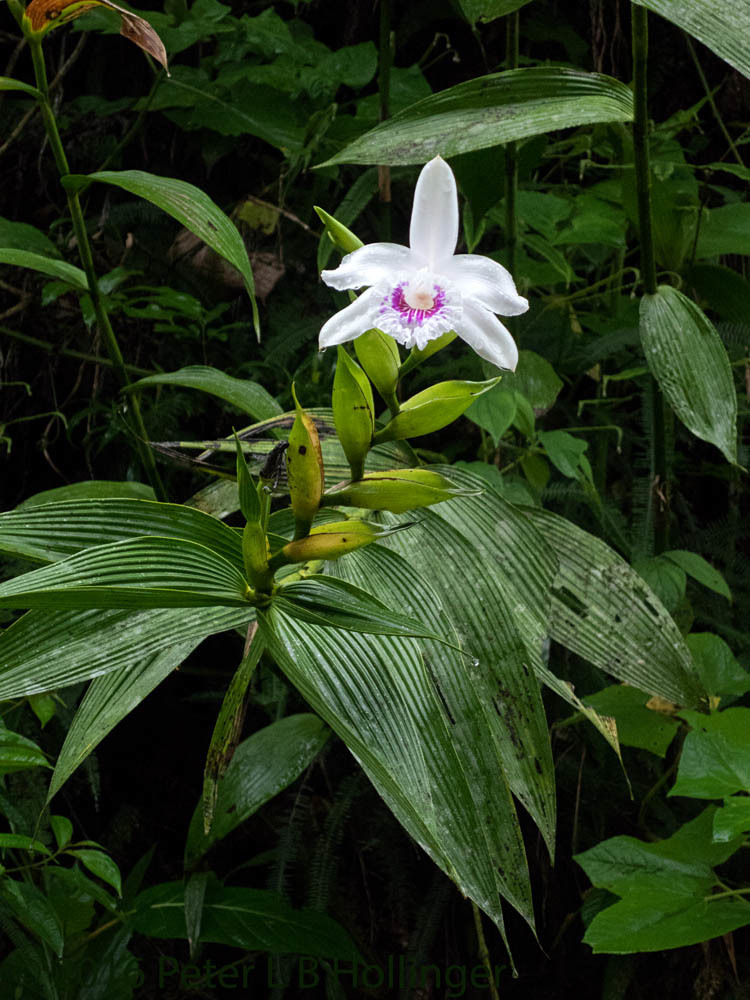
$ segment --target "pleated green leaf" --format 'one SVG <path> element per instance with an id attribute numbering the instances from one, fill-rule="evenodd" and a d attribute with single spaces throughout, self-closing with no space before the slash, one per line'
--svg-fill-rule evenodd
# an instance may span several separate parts
<path id="1" fill-rule="evenodd" d="M 186 367 L 173 372 L 167 372 L 146 376 L 130 386 L 130 390 L 138 390 L 146 386 L 163 385 L 176 385 L 200 390 L 228 402 L 237 410 L 259 420 L 272 418 L 281 413 L 282 409 L 278 403 L 260 384 L 250 380 L 234 378 L 217 369 L 206 366 L 195 365 Z"/>
<path id="2" fill-rule="evenodd" d="M 460 808 L 464 810 L 455 843 L 441 845 L 463 879 L 489 899 L 495 889 L 533 924 L 533 912 L 525 853 L 514 804 L 506 774 L 504 745 L 510 742 L 493 697 L 494 687 L 486 666 L 476 659 L 470 646 L 463 655 L 442 643 L 420 642 L 425 669 L 447 717 L 449 738 L 461 776 L 449 775 L 460 791 Z M 377 545 L 359 551 L 350 558 L 331 565 L 333 571 L 392 600 L 399 607 L 408 608 L 431 630 L 459 640 L 451 618 L 456 609 L 452 598 L 440 594 L 419 575 L 412 564 L 397 553 Z M 476 830 L 476 844 L 469 858 L 457 859 L 451 854 L 470 829 Z M 498 914 L 487 911 L 494 919 Z"/>
<path id="3" fill-rule="evenodd" d="M 274 597 L 273 604 L 286 614 L 300 621 L 358 632 L 385 635 L 420 636 L 439 637 L 431 632 L 416 618 L 394 609 L 399 606 L 397 602 L 392 602 L 395 607 L 389 607 L 362 588 L 344 580 L 318 575 L 313 575 L 281 586 L 278 595 Z"/>
<path id="4" fill-rule="evenodd" d="M 559 570 L 552 594 L 552 638 L 606 672 L 643 690 L 684 706 L 705 707 L 708 700 L 678 626 L 642 578 L 604 542 L 556 514 L 536 508 L 526 508 L 526 514 L 558 556 Z"/>
<path id="5" fill-rule="evenodd" d="M 201 803 L 196 806 L 189 829 L 185 852 L 185 867 L 190 867 L 216 842 L 226 836 L 268 801 L 293 782 L 308 767 L 329 737 L 329 729 L 317 716 L 310 714 L 298 714 L 286 717 L 259 730 L 238 745 L 224 776 L 220 779 L 213 822 L 209 834 L 204 833 Z"/>
<path id="6" fill-rule="evenodd" d="M 503 925 L 496 878 L 477 834 L 472 794 L 453 745 L 450 718 L 442 706 L 416 639 L 363 635 L 301 623 L 274 607 L 260 619 L 266 645 L 283 671 L 317 713 L 332 727 L 348 746 L 400 822 L 431 857 L 502 929 Z"/>
<path id="7" fill-rule="evenodd" d="M 608 121 L 631 121 L 633 116 L 632 92 L 625 84 L 604 75 L 556 67 L 531 67 L 479 77 L 425 98 L 353 141 L 325 163 L 392 164 L 422 164 L 437 155 L 448 157 L 564 128 Z"/>
<path id="8" fill-rule="evenodd" d="M 136 663 L 119 668 L 92 681 L 74 716 L 59 754 L 49 788 L 47 798 L 48 803 L 76 769 L 116 725 L 139 705 L 147 695 L 183 661 L 202 639 L 200 635 L 188 641 L 170 644 L 167 648 Z"/>
<path id="9" fill-rule="evenodd" d="M 199 188 L 182 180 L 159 176 L 139 170 L 102 171 L 86 175 L 67 175 L 62 182 L 68 190 L 78 191 L 93 181 L 111 184 L 152 203 L 170 215 L 206 243 L 209 247 L 235 267 L 241 274 L 252 305 L 255 327 L 258 331 L 258 315 L 252 270 L 245 246 L 237 228 L 224 212 Z"/>
<path id="10" fill-rule="evenodd" d="M 640 334 L 647 362 L 667 400 L 685 426 L 698 437 L 717 446 L 731 463 L 736 463 L 737 449 L 737 401 L 732 373 L 726 351 L 716 330 L 697 305 L 673 287 L 661 285 L 655 295 L 644 295 L 640 307 Z"/>
<path id="11" fill-rule="evenodd" d="M 214 879 L 208 879 L 203 901 L 200 940 L 206 943 L 217 943 L 236 947 L 249 951 L 318 956 L 352 962 L 360 959 L 356 948 L 342 927 L 325 914 L 310 910 L 295 910 L 277 893 L 265 890 L 223 886 Z M 150 937 L 178 940 L 186 938 L 184 886 L 181 881 L 154 886 L 139 894 L 136 900 L 132 924 L 137 931 Z"/>
<path id="12" fill-rule="evenodd" d="M 154 489 L 149 485 L 135 481 L 86 480 L 56 487 L 33 494 L 16 507 L 16 511 L 27 508 L 68 500 L 83 500 L 119 498 L 145 500 L 155 500 Z"/>
<path id="13" fill-rule="evenodd" d="M 662 16 L 695 37 L 746 76 L 750 78 L 750 5 L 744 0 L 634 0 L 632 1 Z"/>
<path id="14" fill-rule="evenodd" d="M 0 248 L 0 265 L 6 265 L 22 267 L 42 273 L 50 277 L 67 282 L 82 291 L 88 290 L 87 280 L 83 270 L 64 261 L 26 250 Z"/>
<path id="15" fill-rule="evenodd" d="M 216 518 L 199 510 L 181 505 L 125 498 L 107 498 L 92 500 L 70 500 L 53 502 L 30 508 L 24 505 L 12 511 L 0 513 L 0 551 L 34 560 L 53 562 L 67 557 L 88 548 L 148 535 L 158 535 L 200 543 L 239 567 L 243 566 L 240 535 Z"/>
<path id="16" fill-rule="evenodd" d="M 554 850 L 555 810 L 554 772 L 547 725 L 535 668 L 541 663 L 542 644 L 548 633 L 550 591 L 557 567 L 556 557 L 536 528 L 518 511 L 493 491 L 486 488 L 482 495 L 449 500 L 423 512 L 418 530 L 396 534 L 386 544 L 404 556 L 407 563 L 436 589 L 466 650 L 476 662 L 472 677 L 479 690 L 488 729 L 500 755 L 509 786 L 537 823 L 552 854 Z M 487 485 L 478 477 L 463 470 L 437 466 L 465 488 L 478 490 Z"/>
<path id="17" fill-rule="evenodd" d="M 124 608 L 141 609 L 161 607 L 247 606 L 249 585 L 236 567 L 211 549 L 189 540 L 148 536 L 87 549 L 66 559 L 19 576 L 0 584 L 0 607 L 19 608 L 75 609 L 92 608 Z"/>
<path id="18" fill-rule="evenodd" d="M 480 22 L 486 23 L 507 15 L 526 5 L 531 0 L 458 0 L 459 7 L 468 21 L 473 24 Z"/>
<path id="19" fill-rule="evenodd" d="M 139 693 L 137 674 L 141 671 L 148 672 L 146 661 L 183 643 L 193 644 L 210 635 L 247 625 L 254 617 L 254 608 L 218 607 L 137 611 L 113 610 L 56 611 L 30 611 L 0 633 L 0 701 L 8 700 L 62 688 L 116 671 L 122 671 L 122 682 L 114 681 L 111 688 L 104 688 L 101 698 L 92 696 L 94 711 L 109 692 L 114 700 L 127 698 L 128 674 L 134 672 L 134 700 Z"/>

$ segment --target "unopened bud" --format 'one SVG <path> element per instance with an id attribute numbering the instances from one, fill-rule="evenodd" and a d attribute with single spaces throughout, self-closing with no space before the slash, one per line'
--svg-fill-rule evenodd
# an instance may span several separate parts
<path id="1" fill-rule="evenodd" d="M 373 542 L 391 533 L 392 529 L 358 520 L 351 520 L 326 524 L 313 529 L 307 537 L 290 542 L 272 557 L 270 566 L 274 569 L 289 563 L 307 562 L 311 560 L 332 560 Z"/>
<path id="2" fill-rule="evenodd" d="M 369 380 L 363 371 L 349 355 L 344 347 L 339 345 L 332 397 L 333 415 L 338 437 L 351 468 L 352 478 L 359 478 L 363 474 L 365 457 L 370 448 L 374 431 L 374 404 L 372 390 Z"/>
<path id="3" fill-rule="evenodd" d="M 400 412 L 381 430 L 374 437 L 375 443 L 409 438 L 424 435 L 443 428 L 459 417 L 477 398 L 497 384 L 501 380 L 499 376 L 490 380 L 478 382 L 456 380 L 439 383 L 424 390 L 402 404 Z"/>
<path id="4" fill-rule="evenodd" d="M 296 535 L 300 537 L 306 535 L 319 506 L 324 486 L 324 472 L 322 454 L 317 429 L 311 417 L 300 406 L 293 387 L 292 389 L 296 412 L 295 420 L 289 436 L 289 446 L 286 452 L 286 458 L 291 505 L 295 516 L 296 528 Z"/>
<path id="5" fill-rule="evenodd" d="M 425 468 L 417 468 L 369 473 L 357 481 L 342 484 L 327 491 L 322 500 L 323 506 L 349 506 L 400 513 L 417 508 L 424 507 L 459 496 L 476 495 L 481 491 L 461 489 L 441 473 Z"/>

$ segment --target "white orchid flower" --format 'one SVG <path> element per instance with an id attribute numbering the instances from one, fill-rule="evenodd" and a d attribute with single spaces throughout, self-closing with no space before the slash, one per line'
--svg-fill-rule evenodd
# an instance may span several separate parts
<path id="1" fill-rule="evenodd" d="M 372 328 L 378 328 L 406 347 L 423 349 L 429 342 L 453 330 L 481 357 L 500 368 L 515 370 L 519 353 L 511 335 L 494 314 L 513 316 L 526 312 L 529 302 L 518 294 L 509 271 L 486 256 L 454 253 L 458 237 L 458 198 L 454 174 L 442 157 L 436 157 L 423 167 L 416 185 L 410 228 L 410 247 L 385 242 L 366 245 L 345 256 L 338 268 L 321 272 L 325 283 L 338 290 L 368 287 L 355 301 L 329 319 L 320 330 L 320 349 L 350 341 Z"/>

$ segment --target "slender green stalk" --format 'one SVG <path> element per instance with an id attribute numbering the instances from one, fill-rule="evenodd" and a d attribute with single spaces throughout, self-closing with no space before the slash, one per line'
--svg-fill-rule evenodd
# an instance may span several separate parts
<path id="1" fill-rule="evenodd" d="M 380 0 L 378 85 L 379 97 L 379 118 L 381 122 L 390 117 L 390 80 L 393 57 L 392 46 L 391 13 L 391 0 Z M 390 241 L 392 230 L 391 182 L 390 167 L 386 165 L 378 165 L 378 180 L 380 204 L 380 220 L 381 240 Z"/>
<path id="2" fill-rule="evenodd" d="M 492 1000 L 499 1000 L 499 995 L 494 978 L 494 974 L 488 949 L 482 925 L 481 912 L 475 903 L 472 900 L 472 907 L 477 937 L 479 956 L 482 963 L 488 975 L 488 986 Z"/>
<path id="3" fill-rule="evenodd" d="M 72 358 L 91 363 L 108 367 L 113 367 L 113 362 L 108 358 L 68 348 L 58 346 L 48 341 L 21 333 L 5 326 L 0 326 L 0 334 L 7 336 L 54 354 Z M 126 363 L 125 368 L 128 373 L 138 377 L 142 377 L 155 374 L 153 370 L 143 368 Z"/>
<path id="4" fill-rule="evenodd" d="M 121 386 L 126 387 L 131 384 L 125 364 L 100 291 L 84 217 L 77 193 L 66 192 L 69 210 L 82 266 L 87 278 L 87 282 L 99 329 L 108 355 Z M 29 42 L 37 89 L 41 92 L 40 108 L 46 132 L 57 168 L 61 178 L 69 174 L 70 170 L 49 97 L 49 89 L 41 40 L 37 38 L 29 38 Z M 166 500 L 166 494 L 150 447 L 137 396 L 132 395 L 129 404 L 137 451 L 145 472 L 159 499 Z"/>
<path id="5" fill-rule="evenodd" d="M 633 66 L 634 110 L 633 141 L 640 236 L 641 274 L 645 294 L 655 294 L 657 290 L 657 276 L 653 232 L 650 187 L 651 182 L 648 139 L 647 66 L 648 44 L 648 14 L 645 8 L 631 3 Z M 654 550 L 657 555 L 668 547 L 670 507 L 669 474 L 667 458 L 667 426 L 671 417 L 665 400 L 657 384 L 653 384 L 653 431 L 651 439 L 651 502 L 654 512 Z"/>
<path id="6" fill-rule="evenodd" d="M 512 276 L 516 271 L 517 241 L 516 198 L 518 182 L 518 144 L 514 141 L 505 144 L 505 225 L 506 265 Z M 519 11 L 517 10 L 506 17 L 506 59 L 505 64 L 507 71 L 518 68 L 519 42 Z M 511 319 L 511 330 L 515 324 Z"/>
<path id="7" fill-rule="evenodd" d="M 642 280 L 646 294 L 655 294 L 657 287 L 657 278 L 653 234 L 650 194 L 650 173 L 648 135 L 647 72 L 648 32 L 647 9 L 631 3 L 632 24 L 634 111 L 633 139 L 634 143 L 634 158 L 638 204 Z"/>
<path id="8" fill-rule="evenodd" d="M 715 119 L 727 142 L 728 146 L 737 162 L 740 166 L 744 166 L 744 162 L 731 135 L 726 126 L 715 101 L 713 93 L 709 85 L 692 41 L 689 35 L 685 32 L 683 32 L 686 43 Z"/>

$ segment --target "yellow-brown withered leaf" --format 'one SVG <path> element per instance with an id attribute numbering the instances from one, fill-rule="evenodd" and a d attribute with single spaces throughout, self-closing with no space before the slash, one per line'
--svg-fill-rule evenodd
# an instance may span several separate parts
<path id="1" fill-rule="evenodd" d="M 166 50 L 158 34 L 147 20 L 107 0 L 31 0 L 24 12 L 24 21 L 32 34 L 42 35 L 57 25 L 68 22 L 97 7 L 103 7 L 117 12 L 121 19 L 120 33 L 154 58 L 168 71 Z"/>

